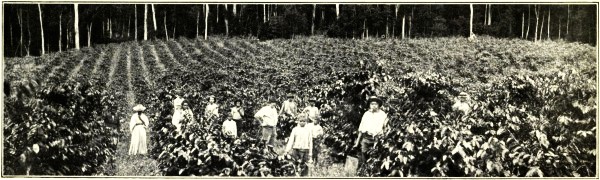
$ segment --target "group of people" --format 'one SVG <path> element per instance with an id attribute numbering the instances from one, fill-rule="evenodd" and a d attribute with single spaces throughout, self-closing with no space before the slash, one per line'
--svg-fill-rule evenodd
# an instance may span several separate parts
<path id="1" fill-rule="evenodd" d="M 321 114 L 318 107 L 316 107 L 316 98 L 310 98 L 305 108 L 300 111 L 297 103 L 294 100 L 294 94 L 287 94 L 287 98 L 282 104 L 281 108 L 277 110 L 277 100 L 274 98 L 269 99 L 266 105 L 256 112 L 253 117 L 259 122 L 261 130 L 260 139 L 265 145 L 265 149 L 269 146 L 275 146 L 276 138 L 278 134 L 277 126 L 281 117 L 286 120 L 290 121 L 296 125 L 292 130 L 285 146 L 285 154 L 308 163 L 318 162 L 318 155 L 323 135 L 323 129 L 320 125 Z M 358 130 L 358 136 L 353 147 L 357 148 L 360 144 L 359 163 L 364 164 L 368 158 L 367 153 L 373 146 L 377 136 L 382 135 L 388 128 L 388 118 L 387 113 L 382 110 L 383 100 L 375 95 L 368 98 L 369 110 L 363 114 Z M 131 118 L 129 131 L 130 130 L 132 134 L 129 155 L 147 154 L 146 131 L 149 122 L 147 116 L 142 113 L 146 108 L 142 105 L 138 105 L 133 108 L 135 113 Z M 174 101 L 173 99 L 174 111 L 171 123 L 175 126 L 177 132 L 181 132 L 183 119 L 194 121 L 194 116 L 187 101 L 181 97 L 181 91 L 176 91 Z M 223 134 L 236 139 L 238 135 L 237 126 L 241 124 L 245 113 L 240 101 L 238 100 L 223 123 L 222 128 Z M 468 102 L 470 97 L 465 93 L 460 93 L 456 102 L 452 107 L 455 110 L 460 111 L 466 114 L 471 110 Z M 205 109 L 204 116 L 208 119 L 219 117 L 219 107 L 215 101 L 215 97 L 211 96 L 208 99 L 209 102 Z"/>

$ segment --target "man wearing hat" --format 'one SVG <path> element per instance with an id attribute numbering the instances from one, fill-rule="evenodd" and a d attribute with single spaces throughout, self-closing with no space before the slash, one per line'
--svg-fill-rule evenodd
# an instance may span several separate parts
<path id="1" fill-rule="evenodd" d="M 276 99 L 274 98 L 270 98 L 267 105 L 260 109 L 254 116 L 255 118 L 261 122 L 261 126 L 262 130 L 261 134 L 261 140 L 265 142 L 265 145 L 274 145 L 275 140 L 276 136 L 276 128 L 278 121 L 278 113 L 276 109 Z"/>
<path id="2" fill-rule="evenodd" d="M 133 107 L 133 111 L 137 113 L 131 116 L 130 125 L 129 129 L 131 133 L 131 140 L 128 154 L 130 155 L 143 154 L 147 154 L 147 150 L 146 129 L 148 126 L 149 121 L 147 116 L 142 113 L 146 108 L 143 105 L 139 104 Z"/>
<path id="3" fill-rule="evenodd" d="M 358 131 L 359 131 L 357 140 L 356 141 L 354 147 L 357 147 L 360 142 L 361 146 L 361 151 L 359 159 L 360 163 L 358 164 L 365 164 L 367 159 L 366 154 L 368 150 L 372 148 L 375 141 L 375 136 L 384 134 L 384 130 L 387 126 L 388 117 L 386 113 L 381 110 L 381 108 L 383 101 L 379 98 L 375 96 L 371 96 L 368 100 L 369 110 L 365 112 L 360 123 Z"/>

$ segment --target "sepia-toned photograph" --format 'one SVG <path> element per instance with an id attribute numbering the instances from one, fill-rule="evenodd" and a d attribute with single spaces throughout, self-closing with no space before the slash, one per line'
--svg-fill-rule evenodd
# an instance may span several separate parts
<path id="1" fill-rule="evenodd" d="M 151 178 L 172 176 L 183 177 L 285 178 L 436 177 L 598 177 L 598 108 L 598 2 L 455 2 L 381 2 L 375 3 L 333 2 L 190 2 L 48 1 L 44 2 L 2 1 L 2 156 L 2 177 L 142 177 Z"/>

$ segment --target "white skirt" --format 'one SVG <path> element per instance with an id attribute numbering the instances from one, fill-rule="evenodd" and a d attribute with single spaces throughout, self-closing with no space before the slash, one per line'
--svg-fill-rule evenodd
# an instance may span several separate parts
<path id="1" fill-rule="evenodd" d="M 132 129 L 131 140 L 129 150 L 129 155 L 143 154 L 147 154 L 148 150 L 147 149 L 147 144 L 146 129 L 141 125 L 137 125 Z"/>
<path id="2" fill-rule="evenodd" d="M 180 132 L 181 128 L 181 126 L 180 121 L 184 118 L 183 115 L 183 111 L 181 110 L 175 110 L 173 115 L 172 118 L 172 124 L 176 127 L 176 131 Z"/>

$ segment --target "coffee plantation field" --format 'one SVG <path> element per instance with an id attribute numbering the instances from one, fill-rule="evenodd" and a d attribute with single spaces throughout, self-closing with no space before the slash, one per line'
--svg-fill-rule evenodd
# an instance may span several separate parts
<path id="1" fill-rule="evenodd" d="M 347 176 L 342 172 L 345 158 L 356 153 L 354 145 L 361 116 L 367 109 L 366 98 L 372 94 L 384 97 L 384 110 L 390 118 L 388 130 L 377 139 L 366 165 L 358 171 L 357 176 L 429 177 L 433 176 L 520 177 L 545 176 L 595 177 L 597 168 L 597 48 L 584 44 L 555 41 L 533 42 L 514 39 L 499 39 L 485 36 L 472 40 L 454 37 L 399 40 L 385 39 L 356 40 L 315 37 L 261 41 L 253 39 L 212 37 L 207 40 L 182 38 L 168 41 L 156 40 L 104 45 L 35 57 L 5 58 L 4 143 L 3 174 L 55 175 L 192 176 L 295 176 L 293 163 L 281 154 L 283 135 L 278 147 L 263 150 L 257 141 L 258 126 L 251 116 L 272 96 L 283 102 L 288 92 L 294 92 L 302 108 L 310 96 L 319 98 L 317 105 L 328 104 L 332 109 L 322 110 L 325 137 L 322 145 L 324 151 L 320 168 L 310 165 L 312 176 Z M 238 128 L 243 134 L 238 140 L 226 141 L 220 131 L 221 118 L 214 123 L 187 127 L 182 135 L 177 135 L 171 123 L 173 91 L 182 88 L 197 120 L 201 119 L 209 95 L 214 95 L 220 107 L 220 117 L 225 117 L 235 100 L 242 100 L 246 113 L 244 128 Z M 127 129 L 133 106 L 139 103 L 147 107 L 146 114 L 150 117 L 149 146 L 150 156 L 129 158 L 126 154 L 129 140 Z M 460 91 L 471 94 L 472 112 L 466 115 L 452 110 L 451 106 Z M 291 126 L 288 122 L 280 120 L 280 128 Z"/>

